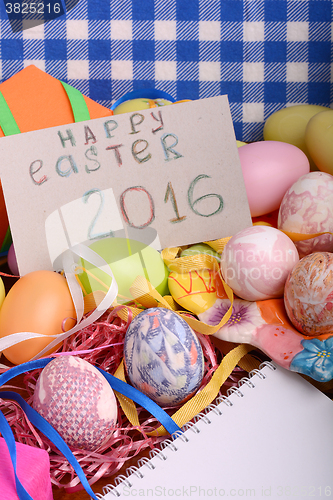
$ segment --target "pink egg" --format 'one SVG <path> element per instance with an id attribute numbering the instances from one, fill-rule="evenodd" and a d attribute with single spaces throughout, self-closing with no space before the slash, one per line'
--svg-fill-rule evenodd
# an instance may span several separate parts
<path id="1" fill-rule="evenodd" d="M 324 232 L 333 232 L 333 176 L 327 173 L 317 171 L 312 172 L 300 177 L 286 192 L 280 206 L 278 218 L 278 228 L 284 231 L 305 234 L 314 234 Z M 300 241 L 295 243 L 301 258 L 313 252 L 326 251 L 333 252 L 333 235 L 329 234 L 324 234 L 310 239 Z"/>
<path id="2" fill-rule="evenodd" d="M 260 216 L 271 212 L 278 209 L 282 199 L 287 189 L 301 176 L 308 173 L 310 169 L 308 158 L 299 148 L 291 144 L 275 141 L 260 141 L 244 145 L 238 149 L 245 185 L 252 217 Z"/>
<path id="3" fill-rule="evenodd" d="M 93 365 L 78 357 L 63 355 L 51 361 L 42 371 L 37 382 L 33 399 L 33 407 L 40 414 L 56 429 L 69 446 L 87 450 L 95 450 L 110 438 L 114 430 L 117 419 L 117 402 L 112 389 L 106 379 Z"/>
<path id="4" fill-rule="evenodd" d="M 258 226 L 247 228 L 235 234 L 228 242 L 222 254 L 220 267 L 223 277 L 226 282 L 240 298 L 250 301 L 264 300 L 283 296 L 285 282 L 290 271 L 299 260 L 297 249 L 291 239 L 279 230 L 269 226 Z"/>

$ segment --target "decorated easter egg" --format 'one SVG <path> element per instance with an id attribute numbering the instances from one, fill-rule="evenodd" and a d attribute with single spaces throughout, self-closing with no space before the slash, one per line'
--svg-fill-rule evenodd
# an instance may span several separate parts
<path id="1" fill-rule="evenodd" d="M 333 177 L 328 173 L 318 172 L 311 172 L 299 178 L 286 192 L 281 203 L 278 216 L 278 228 L 283 231 L 300 234 L 307 235 L 329 232 L 333 232 Z M 323 234 L 309 239 L 305 239 L 300 236 L 300 241 L 294 241 L 299 252 L 300 258 L 313 252 L 320 251 L 333 251 L 333 235 L 327 234 Z"/>
<path id="2" fill-rule="evenodd" d="M 125 336 L 124 347 L 124 360 L 128 376 L 132 385 L 162 406 L 172 406 L 184 402 L 199 388 L 204 374 L 204 359 L 202 349 L 197 337 L 185 320 L 171 310 L 162 308 L 151 308 L 140 313 L 131 322 Z"/>
<path id="3" fill-rule="evenodd" d="M 298 148 L 294 145 L 276 141 L 260 141 L 241 146 L 238 150 L 241 165 L 250 209 L 251 216 L 255 217 L 263 215 L 273 211 L 279 208 L 281 201 L 287 189 L 301 176 L 309 172 L 310 168 L 309 162 L 306 155 Z"/>
<path id="4" fill-rule="evenodd" d="M 79 357 L 63 355 L 54 359 L 42 370 L 36 385 L 33 398 L 33 407 L 41 415 L 55 428 L 69 446 L 91 451 L 95 450 L 108 440 L 113 433 L 117 420 L 117 402 L 113 391 L 106 379 L 94 366 Z"/>
<path id="5" fill-rule="evenodd" d="M 315 115 L 321 112 L 330 110 L 329 108 L 317 105 L 301 104 L 287 107 L 274 112 L 269 116 L 265 122 L 263 132 L 264 140 L 280 141 L 294 145 L 301 149 L 307 156 L 313 170 L 315 166 L 308 149 L 305 138 L 305 131 L 310 119 Z"/>
<path id="6" fill-rule="evenodd" d="M 310 154 L 319 170 L 333 175 L 333 110 L 330 109 L 329 111 L 321 112 L 312 117 L 306 128 L 305 135 L 305 141 Z"/>
<path id="7" fill-rule="evenodd" d="M 75 325 L 76 313 L 66 279 L 61 275 L 51 271 L 34 271 L 23 276 L 12 286 L 4 300 L 0 312 L 0 338 L 19 332 L 29 332 L 47 335 L 56 335 L 67 331 Z M 54 338 L 36 338 L 25 340 L 4 350 L 3 353 L 9 361 L 15 364 L 20 364 L 30 360 L 49 344 Z M 54 351 L 60 347 L 58 343 L 50 352 Z"/>
<path id="8" fill-rule="evenodd" d="M 297 250 L 291 239 L 276 228 L 263 225 L 257 225 L 245 229 L 235 234 L 227 243 L 221 257 L 221 271 L 225 281 L 239 297 L 249 301 L 254 301 L 282 297 L 287 276 L 299 259 Z"/>
<path id="9" fill-rule="evenodd" d="M 220 278 L 218 273 L 207 269 L 203 269 L 199 270 L 194 270 L 187 273 L 170 272 L 168 279 L 168 284 L 170 292 L 174 300 L 183 308 L 196 314 L 199 314 L 213 306 L 218 297 L 225 297 L 226 295 Z"/>
<path id="10" fill-rule="evenodd" d="M 137 276 L 142 276 L 146 277 L 162 296 L 168 293 L 168 270 L 159 252 L 150 246 L 138 241 L 126 238 L 117 238 L 105 238 L 91 244 L 89 247 L 102 257 L 109 264 L 118 286 L 118 295 L 117 299 L 119 303 L 124 303 L 134 300 L 129 290 Z M 107 291 L 111 283 L 112 278 L 100 268 L 97 268 L 83 259 L 81 259 L 82 272 L 78 274 L 78 278 L 87 294 L 97 290 Z"/>
<path id="11" fill-rule="evenodd" d="M 315 336 L 327 333 L 332 333 L 333 327 L 333 253 L 327 252 L 316 252 L 302 258 L 295 266 L 292 270 L 286 282 L 284 294 L 284 302 L 288 316 L 296 329 L 306 335 Z"/>

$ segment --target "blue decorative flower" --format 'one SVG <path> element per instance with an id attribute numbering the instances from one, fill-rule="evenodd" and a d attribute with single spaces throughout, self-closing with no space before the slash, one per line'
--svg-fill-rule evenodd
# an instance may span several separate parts
<path id="1" fill-rule="evenodd" d="M 330 381 L 333 377 L 333 336 L 325 340 L 313 339 L 305 339 L 301 341 L 303 347 L 302 351 L 295 355 L 290 366 L 290 370 L 305 374 L 320 382 L 325 382 Z"/>

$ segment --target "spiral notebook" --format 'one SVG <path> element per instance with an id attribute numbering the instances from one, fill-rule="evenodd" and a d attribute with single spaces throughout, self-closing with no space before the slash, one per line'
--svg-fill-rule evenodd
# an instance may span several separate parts
<path id="1" fill-rule="evenodd" d="M 260 370 L 254 370 L 249 377 L 242 380 L 238 388 L 231 390 L 226 398 L 222 398 L 197 417 L 195 422 L 187 425 L 183 433 L 175 438 L 165 440 L 159 448 L 152 451 L 149 458 L 139 461 L 138 466 L 129 468 L 126 475 L 116 477 L 115 486 L 106 487 L 103 494 L 97 494 L 98 498 L 112 500 L 117 497 L 123 498 L 168 499 L 181 498 L 195 500 L 226 497 L 260 499 L 312 498 L 317 499 L 333 496 L 333 401 L 299 375 L 269 363 L 264 363 Z"/>

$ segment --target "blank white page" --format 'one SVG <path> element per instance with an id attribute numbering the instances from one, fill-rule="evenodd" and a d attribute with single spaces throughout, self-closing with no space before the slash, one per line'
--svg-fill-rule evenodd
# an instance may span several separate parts
<path id="1" fill-rule="evenodd" d="M 151 458 L 150 465 L 145 464 L 127 479 L 101 498 L 112 500 L 117 496 L 132 498 L 136 497 L 150 499 L 188 498 L 195 500 L 206 498 L 222 498 L 226 497 L 260 499 L 267 497 L 271 499 L 319 499 L 333 497 L 333 402 L 299 375 L 274 365 L 274 369 L 265 365 L 260 371 L 266 378 L 262 378 L 256 373 L 250 380 L 254 386 L 243 384 L 239 389 L 243 396 L 234 391 L 228 398 L 233 404 L 229 407 L 224 401 L 207 414 L 210 424 L 203 418 L 184 432 L 184 436 L 173 441 L 177 451 L 168 446 Z"/>

